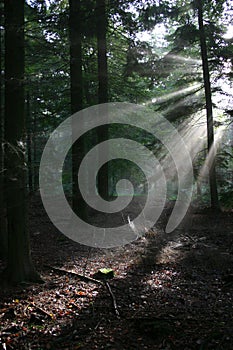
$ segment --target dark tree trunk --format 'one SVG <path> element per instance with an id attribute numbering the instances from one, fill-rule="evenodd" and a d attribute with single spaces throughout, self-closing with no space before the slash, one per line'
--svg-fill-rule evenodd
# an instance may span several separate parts
<path id="1" fill-rule="evenodd" d="M 39 188 L 39 172 L 38 159 L 37 140 L 37 117 L 35 112 L 33 118 L 33 122 L 32 143 L 32 147 L 33 165 L 33 171 L 32 169 L 33 177 L 33 187 L 34 191 L 37 191 Z"/>
<path id="2" fill-rule="evenodd" d="M 99 84 L 98 93 L 98 100 L 99 104 L 106 103 L 108 102 L 108 76 L 107 53 L 107 42 L 106 38 L 107 32 L 107 23 L 108 25 L 106 10 L 106 5 L 105 0 L 96 0 L 96 30 L 97 38 L 98 60 L 98 80 Z M 99 193 L 103 198 L 107 199 L 109 195 L 109 190 L 108 181 L 109 175 L 108 166 L 106 163 L 101 169 L 98 174 L 98 189 Z M 98 138 L 98 144 L 108 139 L 108 126 L 107 124 L 98 128 L 97 134 Z M 106 148 L 105 152 L 107 157 L 108 150 Z M 105 113 L 107 113 L 107 105 L 106 107 Z"/>
<path id="3" fill-rule="evenodd" d="M 215 163 L 216 153 L 214 141 L 214 133 L 213 116 L 213 112 L 211 90 L 210 77 L 208 61 L 208 57 L 205 32 L 203 21 L 203 4 L 202 0 L 198 0 L 198 18 L 200 39 L 201 53 L 203 70 L 203 74 L 205 90 L 206 105 L 207 119 L 207 129 L 208 149 L 208 153 L 210 157 L 209 168 L 209 181 L 210 185 L 211 205 L 212 209 L 219 209 L 219 204 L 217 188 L 216 171 Z"/>
<path id="4" fill-rule="evenodd" d="M 26 180 L 27 174 L 25 166 L 25 153 L 24 149 L 25 133 L 24 94 L 24 0 L 5 0 L 5 99 L 5 139 L 6 143 L 5 152 L 6 181 L 5 179 L 6 193 L 8 232 L 8 248 L 7 267 L 4 272 L 4 276 L 9 283 L 32 282 L 38 282 L 40 279 L 32 264 L 29 246 L 29 235 L 27 225 L 26 190 Z"/>
<path id="5" fill-rule="evenodd" d="M 71 90 L 71 113 L 73 114 L 83 109 L 83 90 L 82 67 L 82 50 L 81 27 L 81 0 L 69 0 L 70 21 L 69 25 L 70 29 L 70 68 Z M 73 183 L 72 190 L 72 201 L 73 211 L 79 214 L 82 218 L 86 218 L 86 208 L 85 203 L 82 197 L 79 189 L 78 178 L 78 172 L 81 161 L 85 153 L 85 143 L 83 138 L 74 143 L 72 149 L 72 179 Z"/>
<path id="6" fill-rule="evenodd" d="M 3 106 L 3 79 L 2 75 L 3 63 L 2 65 L 3 60 L 2 43 L 3 38 L 2 36 L 3 16 L 4 6 L 3 1 L 0 1 L 0 258 L 6 258 L 7 252 L 7 232 L 6 217 L 6 213 L 4 199 L 4 156 L 3 139 L 4 133 Z"/>
<path id="7" fill-rule="evenodd" d="M 28 182 L 29 192 L 32 193 L 33 191 L 33 174 L 32 155 L 32 140 L 31 125 L 31 121 L 30 102 L 30 96 L 29 92 L 27 92 L 26 105 L 26 113 L 27 133 L 27 157 L 28 177 Z"/>

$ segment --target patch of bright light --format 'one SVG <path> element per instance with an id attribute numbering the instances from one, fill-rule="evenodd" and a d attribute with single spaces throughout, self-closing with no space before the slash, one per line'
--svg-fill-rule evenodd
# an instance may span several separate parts
<path id="1" fill-rule="evenodd" d="M 182 89 L 179 88 L 179 90 L 171 93 L 165 94 L 163 96 L 157 97 L 152 99 L 152 103 L 163 103 L 175 97 L 177 97 L 181 95 L 186 94 L 190 92 L 194 91 L 202 86 L 201 85 L 200 83 L 199 83 L 197 83 L 189 87 L 186 87 Z"/>
<path id="2" fill-rule="evenodd" d="M 167 30 L 164 24 L 160 23 L 161 24 L 157 24 L 152 31 L 145 31 L 137 34 L 137 38 L 141 41 L 150 42 L 156 37 L 156 44 L 159 48 L 159 46 L 164 46 L 166 42 L 165 37 L 166 33 L 167 35 Z"/>
<path id="3" fill-rule="evenodd" d="M 224 35 L 223 38 L 226 39 L 232 39 L 233 37 L 233 25 L 229 25 L 227 29 L 227 31 Z"/>
<path id="4" fill-rule="evenodd" d="M 199 59 L 192 58 L 190 57 L 186 57 L 179 55 L 174 55 L 169 53 L 168 56 L 170 57 L 168 58 L 174 61 L 174 63 L 181 63 L 197 65 L 201 65 L 202 61 Z"/>

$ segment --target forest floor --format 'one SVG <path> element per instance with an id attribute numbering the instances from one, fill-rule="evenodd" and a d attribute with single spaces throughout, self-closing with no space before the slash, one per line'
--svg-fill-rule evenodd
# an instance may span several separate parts
<path id="1" fill-rule="evenodd" d="M 123 247 L 111 249 L 96 249 L 83 246 L 70 240 L 57 231 L 46 215 L 38 198 L 33 198 L 30 210 L 30 228 L 33 260 L 45 283 L 18 287 L 0 291 L 0 349 L 39 350 L 52 349 L 56 350 L 65 349 L 120 349 L 124 350 L 145 349 L 175 349 L 179 350 L 194 349 L 202 350 L 207 349 L 221 350 L 233 349 L 233 212 L 217 214 L 205 209 L 192 209 L 182 224 L 171 234 L 164 234 L 164 228 L 171 209 L 168 205 L 154 229 L 134 242 Z M 114 270 L 114 277 L 106 282 L 90 281 L 77 275 L 93 277 L 100 268 L 110 268 Z M 52 267 L 74 272 L 78 275 L 54 269 Z"/>

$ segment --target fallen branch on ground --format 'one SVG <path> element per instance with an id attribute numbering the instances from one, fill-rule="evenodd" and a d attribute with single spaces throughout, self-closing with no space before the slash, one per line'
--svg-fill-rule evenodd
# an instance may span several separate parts
<path id="1" fill-rule="evenodd" d="M 106 280 L 105 284 L 107 288 L 112 299 L 113 306 L 115 314 L 116 314 L 117 318 L 120 318 L 120 314 L 117 306 L 116 299 L 114 295 L 108 282 Z"/>
<path id="2" fill-rule="evenodd" d="M 92 282 L 92 283 L 104 285 L 104 283 L 103 282 L 93 278 L 79 274 L 73 271 L 69 271 L 64 269 L 59 268 L 47 265 L 47 267 L 51 269 L 60 273 L 67 274 L 76 277 L 85 282 Z"/>
<path id="3" fill-rule="evenodd" d="M 47 267 L 57 272 L 64 274 L 68 274 L 72 276 L 77 277 L 81 280 L 85 282 L 90 282 L 101 285 L 106 286 L 107 289 L 112 299 L 112 303 L 113 305 L 114 311 L 117 317 L 120 318 L 120 314 L 117 306 L 116 299 L 108 282 L 107 281 L 103 282 L 99 280 L 89 277 L 82 275 L 72 271 L 70 271 L 63 269 L 47 265 L 46 267 Z"/>
<path id="4" fill-rule="evenodd" d="M 33 302 L 27 302 L 27 303 L 29 307 L 33 307 L 34 308 L 42 314 L 49 317 L 49 318 L 53 318 L 53 317 L 52 313 L 50 313 L 38 306 Z"/>

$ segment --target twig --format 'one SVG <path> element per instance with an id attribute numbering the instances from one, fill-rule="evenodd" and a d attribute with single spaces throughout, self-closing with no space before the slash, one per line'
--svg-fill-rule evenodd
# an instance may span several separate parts
<path id="1" fill-rule="evenodd" d="M 53 318 L 52 314 L 46 311 L 40 307 L 34 304 L 36 303 L 32 302 L 28 302 L 28 305 L 33 307 L 40 312 L 45 315 L 49 317 L 49 318 Z"/>
<path id="2" fill-rule="evenodd" d="M 103 319 L 102 317 L 94 328 L 94 330 L 97 330 L 99 327 Z"/>
<path id="3" fill-rule="evenodd" d="M 105 284 L 107 288 L 112 299 L 113 307 L 114 307 L 114 311 L 118 319 L 119 317 L 120 319 L 120 314 L 117 306 L 116 299 L 114 295 L 108 282 L 106 281 L 105 280 Z"/>
<path id="4" fill-rule="evenodd" d="M 116 314 L 117 318 L 120 318 L 120 313 L 119 313 L 117 305 L 115 296 L 114 295 L 108 282 L 107 281 L 103 282 L 101 281 L 90 277 L 84 276 L 72 271 L 68 271 L 64 269 L 62 269 L 55 267 L 47 265 L 45 265 L 49 268 L 53 270 L 65 274 L 63 273 L 68 274 L 77 277 L 83 281 L 88 282 L 90 282 L 104 286 L 106 286 L 107 289 L 112 299 L 113 306 L 115 314 Z"/>
<path id="5" fill-rule="evenodd" d="M 67 271 L 69 270 L 62 269 L 55 267 L 47 265 L 47 267 L 53 270 L 64 274 L 68 274 L 72 276 L 78 277 L 81 280 L 85 282 L 92 282 L 92 283 L 104 285 L 104 283 L 96 279 L 86 276 L 82 275 L 72 271 Z"/>

